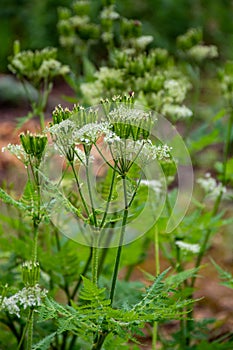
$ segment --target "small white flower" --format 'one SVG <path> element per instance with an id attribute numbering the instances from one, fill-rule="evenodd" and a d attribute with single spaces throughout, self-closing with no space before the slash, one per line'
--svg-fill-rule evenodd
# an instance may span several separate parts
<path id="1" fill-rule="evenodd" d="M 193 114 L 191 110 L 185 106 L 183 104 L 182 106 L 171 104 L 165 104 L 162 109 L 162 113 L 167 116 L 171 117 L 175 117 L 178 119 L 183 119 L 190 118 Z"/>
<path id="2" fill-rule="evenodd" d="M 120 142 L 120 137 L 113 132 L 109 130 L 107 131 L 109 132 L 106 132 L 104 139 L 105 142 L 109 144 L 111 144 L 115 142 Z"/>
<path id="3" fill-rule="evenodd" d="M 207 195 L 212 198 L 215 199 L 222 193 L 226 193 L 226 188 L 221 182 L 217 183 L 217 182 L 213 177 L 212 178 L 210 173 L 206 173 L 204 178 L 201 178 L 197 179 L 197 182 L 205 192 L 206 194 Z"/>
<path id="4" fill-rule="evenodd" d="M 48 132 L 50 132 L 53 141 L 56 149 L 63 155 L 66 156 L 69 151 L 74 147 L 74 131 L 76 127 L 75 123 L 73 122 L 69 119 L 68 119 L 58 124 L 55 124 L 47 129 Z"/>
<path id="5" fill-rule="evenodd" d="M 146 186 L 150 188 L 158 195 L 160 195 L 162 191 L 162 183 L 160 181 L 156 180 L 146 180 L 144 179 L 140 181 L 140 185 L 142 185 Z"/>
<path id="6" fill-rule="evenodd" d="M 34 285 L 36 286 L 24 288 L 15 295 L 17 295 L 19 304 L 25 309 L 28 307 L 36 307 L 41 305 L 42 303 L 42 298 L 44 298 L 46 296 L 47 292 L 47 290 L 42 290 L 38 284 Z"/>
<path id="7" fill-rule="evenodd" d="M 164 82 L 164 89 L 167 95 L 172 99 L 173 103 L 181 103 L 184 101 L 187 91 L 187 85 L 181 80 L 169 79 Z"/>
<path id="8" fill-rule="evenodd" d="M 4 152 L 8 150 L 11 153 L 15 156 L 26 165 L 28 162 L 29 161 L 28 156 L 25 151 L 22 145 L 18 144 L 8 144 L 7 146 L 2 148 L 2 152 Z"/>
<path id="9" fill-rule="evenodd" d="M 95 76 L 98 78 L 100 82 L 107 82 L 105 81 L 116 83 L 117 85 L 122 81 L 123 77 L 123 73 L 122 71 L 118 69 L 105 67 L 101 67 L 100 70 L 95 73 Z"/>
<path id="10" fill-rule="evenodd" d="M 42 290 L 38 284 L 34 285 L 36 286 L 30 287 L 26 287 L 21 290 L 15 294 L 9 297 L 4 297 L 2 301 L 0 296 L 0 299 L 1 309 L 6 311 L 10 313 L 10 314 L 14 314 L 18 317 L 20 317 L 20 306 L 22 306 L 24 310 L 28 307 L 32 307 L 36 308 L 42 304 L 42 299 L 47 296 L 48 291 L 46 290 Z"/>
<path id="11" fill-rule="evenodd" d="M 213 58 L 218 57 L 218 51 L 216 46 L 212 45 L 208 46 L 200 45 L 196 45 L 187 51 L 188 55 L 188 56 L 195 60 L 200 62 L 201 61 L 208 58 Z"/>
<path id="12" fill-rule="evenodd" d="M 102 18 L 100 19 L 105 19 L 114 20 L 118 19 L 120 17 L 119 12 L 118 14 L 115 10 L 114 12 L 114 8 L 113 6 L 109 6 L 105 8 L 104 8 L 101 13 L 100 17 Z"/>
<path id="13" fill-rule="evenodd" d="M 146 48 L 146 46 L 150 44 L 152 41 L 153 43 L 154 37 L 150 35 L 143 35 L 145 36 L 141 36 L 135 39 L 135 46 L 138 48 L 142 49 L 142 50 Z"/>
<path id="14" fill-rule="evenodd" d="M 181 241 L 180 242 L 179 240 L 175 242 L 178 247 L 182 250 L 184 250 L 194 253 L 198 253 L 200 250 L 200 246 L 198 244 L 194 244 L 188 243 Z"/>
<path id="15" fill-rule="evenodd" d="M 134 141 L 130 139 L 122 140 L 113 142 L 110 146 L 112 154 L 115 159 L 122 159 L 134 161 L 142 166 L 149 164 L 152 161 L 156 159 L 161 160 L 171 157 L 170 156 L 171 147 L 164 145 L 154 146 L 150 140 L 140 140 Z"/>
<path id="16" fill-rule="evenodd" d="M 18 317 L 20 317 L 20 309 L 18 305 L 17 304 L 18 300 L 16 294 L 8 298 L 6 297 L 5 296 L 2 301 L 2 296 L 1 298 L 0 296 L 1 309 L 6 311 L 10 314 L 14 314 Z"/>
<path id="17" fill-rule="evenodd" d="M 152 115 L 150 112 L 145 112 L 145 111 L 128 106 L 123 103 L 121 103 L 121 104 L 108 113 L 108 117 L 110 122 L 118 122 L 130 124 L 134 125 L 134 124 L 138 125 L 140 122 L 145 121 L 149 121 Z M 115 99 L 117 100 L 118 97 L 116 95 Z"/>
<path id="18" fill-rule="evenodd" d="M 106 135 L 104 134 L 108 134 L 110 126 L 108 122 L 104 122 L 102 123 L 90 123 L 85 125 L 80 129 L 75 131 L 74 135 L 74 139 L 76 143 L 80 143 L 90 145 L 95 143 L 100 137 Z"/>

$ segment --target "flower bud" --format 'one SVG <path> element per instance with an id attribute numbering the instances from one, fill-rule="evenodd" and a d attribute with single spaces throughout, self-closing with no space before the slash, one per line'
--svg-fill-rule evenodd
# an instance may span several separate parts
<path id="1" fill-rule="evenodd" d="M 20 133 L 20 140 L 24 150 L 27 154 L 35 158 L 40 162 L 44 152 L 46 144 L 47 144 L 47 137 L 44 135 L 34 135 L 29 132 L 25 133 L 27 134 L 22 133 L 21 135 Z"/>
<path id="2" fill-rule="evenodd" d="M 40 276 L 40 267 L 38 262 L 27 261 L 22 264 L 22 278 L 25 285 L 26 286 L 34 286 L 38 283 Z"/>

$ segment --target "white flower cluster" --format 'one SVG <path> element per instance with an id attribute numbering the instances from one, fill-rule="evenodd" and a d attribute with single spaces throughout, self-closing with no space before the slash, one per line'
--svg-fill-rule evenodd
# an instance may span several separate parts
<path id="1" fill-rule="evenodd" d="M 217 182 L 213 177 L 212 178 L 210 173 L 206 173 L 204 178 L 201 178 L 197 179 L 197 183 L 200 185 L 207 195 L 214 199 L 215 199 L 222 193 L 226 193 L 226 188 L 221 182 L 217 183 Z"/>
<path id="2" fill-rule="evenodd" d="M 162 109 L 162 114 L 165 114 L 163 115 L 175 118 L 174 117 L 178 119 L 183 119 L 190 118 L 193 114 L 191 110 L 185 106 L 184 105 L 180 106 L 180 105 L 169 104 L 165 104 Z"/>
<path id="3" fill-rule="evenodd" d="M 226 99 L 230 101 L 233 100 L 233 75 L 230 75 L 224 74 L 221 81 L 221 89 L 223 94 Z"/>
<path id="4" fill-rule="evenodd" d="M 34 285 L 36 286 L 30 287 L 26 287 L 10 297 L 0 297 L 0 301 L 1 309 L 6 311 L 19 317 L 20 317 L 20 306 L 24 309 L 28 308 L 26 307 L 31 307 L 35 308 L 41 305 L 42 303 L 42 299 L 45 298 L 48 292 L 47 290 L 42 290 L 38 284 Z"/>
<path id="5" fill-rule="evenodd" d="M 67 119 L 58 124 L 55 124 L 47 129 L 47 130 L 51 135 L 54 142 L 55 147 L 62 155 L 66 156 L 67 152 L 74 146 L 74 138 L 73 138 L 75 127 L 76 127 L 74 122 L 73 122 L 69 119 Z"/>
<path id="6" fill-rule="evenodd" d="M 164 145 L 154 146 L 150 140 L 139 140 L 135 141 L 128 139 L 124 141 L 122 140 L 113 142 L 111 145 L 111 152 L 115 160 L 116 159 L 122 159 L 134 161 L 139 164 L 143 165 L 147 165 L 152 161 L 156 159 L 161 160 L 168 158 L 170 158 L 171 147 Z"/>
<path id="7" fill-rule="evenodd" d="M 200 250 L 200 246 L 197 244 L 195 244 L 187 243 L 179 240 L 175 242 L 178 247 L 182 250 L 184 250 L 194 253 L 198 253 Z"/>
<path id="8" fill-rule="evenodd" d="M 156 180 L 146 180 L 144 179 L 140 181 L 140 185 L 149 187 L 150 188 L 158 195 L 160 195 L 162 191 L 162 183 L 160 181 Z"/>
<path id="9" fill-rule="evenodd" d="M 2 152 L 5 152 L 7 150 L 14 155 L 21 161 L 26 165 L 28 162 L 28 156 L 25 151 L 22 145 L 16 144 L 8 144 L 7 146 L 2 148 Z"/>
<path id="10" fill-rule="evenodd" d="M 109 134 L 109 130 L 110 126 L 108 122 L 103 122 L 101 123 L 90 123 L 85 125 L 80 129 L 76 130 L 74 133 L 74 139 L 76 143 L 81 143 L 85 144 L 90 145 L 96 142 L 100 137 L 106 135 L 104 134 Z"/>
<path id="11" fill-rule="evenodd" d="M 90 82 L 82 83 L 80 87 L 81 91 L 83 96 L 85 96 L 85 99 L 93 104 L 98 104 L 100 97 L 100 91 L 103 91 L 103 87 L 101 82 L 99 81 L 101 80 L 97 80 L 93 82 Z"/>
<path id="12" fill-rule="evenodd" d="M 43 61 L 38 71 L 38 75 L 42 78 L 45 78 L 49 76 L 58 75 L 64 75 L 69 73 L 70 71 L 69 67 L 65 65 L 63 65 L 58 61 L 54 59 L 50 59 Z"/>
<path id="13" fill-rule="evenodd" d="M 119 13 L 117 13 L 114 9 L 113 5 L 106 7 L 102 10 L 100 17 L 102 19 L 116 20 L 117 19 L 120 17 Z"/>
<path id="14" fill-rule="evenodd" d="M 122 103 L 116 108 L 115 108 L 109 112 L 108 117 L 110 122 L 114 122 L 125 123 L 134 125 L 138 125 L 141 121 L 145 121 L 151 118 L 151 113 L 139 109 L 133 108 Z"/>
<path id="15" fill-rule="evenodd" d="M 181 82 L 177 80 L 173 79 L 169 79 L 164 82 L 164 88 L 167 93 L 172 99 L 174 102 L 181 103 L 185 98 L 187 91 L 187 90 L 184 84 L 181 84 Z"/>
<path id="16" fill-rule="evenodd" d="M 200 45 L 196 45 L 189 49 L 187 53 L 189 57 L 199 62 L 203 61 L 204 59 L 211 58 L 209 59 L 213 58 L 218 57 L 218 51 L 216 46 L 212 45 L 206 46 L 202 45 L 198 44 Z"/>
<path id="17" fill-rule="evenodd" d="M 95 73 L 95 77 L 99 79 L 100 82 L 116 82 L 118 85 L 121 80 L 122 82 L 123 77 L 123 73 L 118 69 L 111 68 L 105 67 L 101 67 L 99 71 Z"/>
<path id="18" fill-rule="evenodd" d="M 135 47 L 140 49 L 143 50 L 154 40 L 153 36 L 149 35 L 145 35 L 141 36 L 135 39 L 134 42 Z"/>
<path id="19" fill-rule="evenodd" d="M 108 144 L 109 144 L 109 145 L 114 143 L 115 142 L 120 142 L 120 137 L 110 130 L 107 130 L 109 131 L 105 133 L 104 141 Z"/>

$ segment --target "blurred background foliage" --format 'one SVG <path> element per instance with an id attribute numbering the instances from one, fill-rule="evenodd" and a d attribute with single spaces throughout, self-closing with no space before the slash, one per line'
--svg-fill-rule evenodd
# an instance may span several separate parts
<path id="1" fill-rule="evenodd" d="M 204 41 L 218 46 L 221 59 L 233 59 L 233 23 L 232 19 L 233 9 L 233 0 L 158 0 L 116 0 L 116 10 L 121 13 L 126 17 L 142 21 L 144 34 L 148 34 L 153 35 L 155 39 L 153 45 L 168 49 L 172 54 L 175 50 L 176 37 L 185 32 L 191 27 L 202 27 L 204 32 Z M 57 9 L 61 6 L 69 7 L 73 1 L 71 0 L 1 0 L 0 5 L 0 40 L 1 44 L 0 57 L 0 72 L 7 72 L 7 58 L 12 52 L 13 41 L 17 39 L 21 41 L 22 49 L 40 49 L 46 46 L 54 46 L 59 47 L 58 33 L 57 29 L 58 15 Z M 93 0 L 93 12 L 100 10 L 102 0 Z M 98 16 L 93 16 L 93 18 L 98 18 Z"/>

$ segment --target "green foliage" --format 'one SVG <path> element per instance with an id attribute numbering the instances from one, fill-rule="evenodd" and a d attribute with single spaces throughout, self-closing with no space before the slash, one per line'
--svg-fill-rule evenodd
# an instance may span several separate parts
<path id="1" fill-rule="evenodd" d="M 37 343 L 37 344 L 33 346 L 32 350 L 48 350 L 50 347 L 51 342 L 52 342 L 56 334 L 57 333 L 53 333 L 49 335 L 42 340 Z"/>
<path id="2" fill-rule="evenodd" d="M 92 334 L 101 334 L 101 332 L 106 334 L 117 335 L 121 338 L 134 340 L 134 332 L 138 333 L 144 326 L 146 322 L 152 322 L 156 320 L 163 320 L 173 317 L 182 317 L 181 308 L 185 306 L 191 307 L 193 302 L 189 300 L 176 299 L 175 289 L 171 289 L 162 281 L 167 271 L 165 271 L 155 279 L 152 285 L 143 292 L 137 303 L 132 306 L 124 303 L 120 308 L 116 309 L 110 306 L 110 300 L 106 299 L 106 288 L 99 288 L 92 283 L 89 279 L 83 277 L 83 287 L 80 294 L 81 303 L 78 305 L 72 302 L 72 307 L 64 306 L 51 299 L 47 299 L 40 310 L 40 321 L 51 319 L 56 319 L 58 323 L 58 334 L 68 331 L 75 334 L 79 334 L 82 339 L 90 341 Z M 169 296 L 171 290 L 175 295 L 171 299 Z"/>
<path id="3" fill-rule="evenodd" d="M 223 269 L 217 264 L 212 260 L 212 264 L 213 263 L 215 267 L 218 272 L 221 282 L 222 280 L 221 284 L 229 288 L 232 288 L 233 290 L 233 277 L 231 273 L 226 271 Z"/>
<path id="4" fill-rule="evenodd" d="M 32 304 L 27 316 L 28 298 L 22 300 L 18 311 L 14 298 L 10 299 L 13 312 L 8 314 L 3 308 L 0 320 L 4 335 L 0 334 L 0 344 L 3 349 L 7 346 L 34 349 L 140 349 L 139 340 L 145 337 L 145 330 L 151 330 L 153 347 L 158 337 L 163 349 L 199 350 L 208 348 L 231 349 L 231 340 L 224 342 L 224 338 L 209 343 L 210 320 L 196 321 L 193 314 L 194 292 L 204 256 L 210 247 L 211 237 L 233 221 L 219 208 L 225 199 L 229 205 L 233 195 L 226 192 L 232 184 L 232 78 L 233 66 L 230 60 L 219 72 L 219 82 L 215 82 L 217 94 L 220 90 L 224 99 L 206 109 L 206 85 L 201 82 L 203 71 L 208 82 L 208 65 L 214 76 L 215 66 L 210 61 L 218 55 L 216 46 L 203 44 L 211 42 L 195 21 L 185 22 L 184 14 L 191 13 L 195 6 L 188 2 L 158 1 L 153 18 L 171 11 L 173 17 L 182 19 L 181 23 L 163 21 L 161 28 L 166 28 L 169 36 L 180 35 L 172 42 L 173 53 L 163 47 L 153 47 L 156 42 L 166 40 L 162 36 L 144 35 L 144 27 L 140 21 L 124 17 L 122 8 L 131 2 L 95 1 L 56 2 L 59 15 L 58 29 L 63 53 L 70 64 L 72 71 L 57 59 L 57 49 L 38 45 L 36 50 L 20 51 L 19 43 L 15 42 L 9 68 L 22 81 L 31 101 L 31 111 L 22 121 L 39 115 L 42 132 L 50 132 L 55 151 L 66 165 L 61 165 L 61 179 L 56 183 L 52 168 L 49 176 L 43 166 L 44 150 L 52 148 L 44 134 L 33 135 L 29 132 L 20 135 L 21 145 L 7 145 L 7 149 L 26 165 L 28 180 L 19 200 L 10 190 L 0 187 L 0 197 L 4 205 L 0 215 L 0 277 L 2 284 L 0 304 L 4 306 L 5 295 L 22 289 L 23 284 L 33 286 L 41 283 L 48 291 L 49 295 L 37 310 Z M 176 175 L 179 163 L 172 158 L 173 150 L 149 134 L 156 119 L 154 114 L 136 109 L 138 103 L 151 107 L 177 124 L 185 138 L 194 164 L 200 166 L 200 160 L 209 149 L 215 150 L 217 179 L 208 175 L 198 183 L 203 189 L 192 201 L 192 205 L 180 224 L 169 234 L 164 233 L 179 194 L 180 174 Z M 70 109 L 59 106 L 55 108 L 49 128 L 44 130 L 45 111 L 54 79 L 67 74 L 66 79 L 84 104 L 102 103 L 96 109 L 86 109 L 79 104 Z M 48 23 L 50 14 L 54 18 L 54 10 L 40 17 L 41 12 L 54 6 L 54 0 L 47 0 L 43 3 L 35 2 L 30 20 L 33 32 L 39 23 Z M 136 268 L 149 256 L 153 263 L 149 270 L 156 270 L 156 275 L 145 270 L 142 281 L 134 280 Z M 146 165 L 156 160 L 159 164 L 158 184 L 146 180 Z M 225 286 L 232 288 L 232 275 L 214 263 Z M 172 331 L 165 338 L 159 328 L 169 321 L 176 321 L 177 332 Z M 130 15 L 136 14 L 138 3 L 142 15 L 151 1 L 139 3 L 135 0 Z M 159 250 L 172 268 L 160 273 Z M 60 217 L 66 237 L 60 235 L 53 216 Z M 166 129 L 159 131 L 158 139 L 166 136 L 169 142 L 173 135 Z M 143 220 L 139 219 L 147 204 L 152 199 Z M 42 30 L 35 39 L 36 44 L 44 37 Z M 136 231 L 143 235 L 138 241 L 134 235 Z M 33 15 L 38 9 L 38 18 L 33 22 Z M 206 8 L 217 10 L 211 2 Z M 161 209 L 163 214 L 157 221 L 157 213 Z M 84 247 L 76 243 L 81 236 Z M 32 9 L 24 0 L 25 10 Z M 36 99 L 32 92 L 31 85 L 36 89 Z M 135 241 L 125 246 L 128 238 Z M 23 278 L 19 275 L 23 264 Z M 10 344 L 8 340 L 12 334 L 14 338 Z M 230 7 L 225 4 L 220 11 Z M 220 148 L 225 150 L 222 158 Z M 117 276 L 121 268 L 121 279 Z M 201 1 L 198 6 L 204 8 Z"/>

